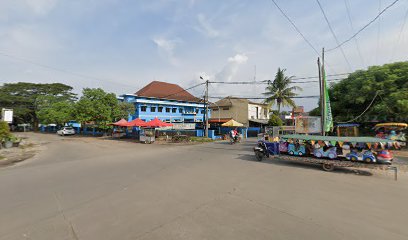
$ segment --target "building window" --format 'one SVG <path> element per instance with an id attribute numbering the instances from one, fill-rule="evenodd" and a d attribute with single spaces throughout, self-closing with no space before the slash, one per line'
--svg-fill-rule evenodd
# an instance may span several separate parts
<path id="1" fill-rule="evenodd" d="M 146 112 L 147 108 L 147 106 L 141 106 L 141 112 Z"/>
<path id="2" fill-rule="evenodd" d="M 158 112 L 163 112 L 163 107 L 158 107 Z"/>
<path id="3" fill-rule="evenodd" d="M 169 113 L 170 113 L 171 109 L 172 108 L 166 108 L 166 112 Z"/>
<path id="4" fill-rule="evenodd" d="M 177 108 L 172 108 L 172 113 L 176 113 L 177 112 Z"/>
<path id="5" fill-rule="evenodd" d="M 201 110 L 201 114 L 204 114 L 205 112 L 205 110 Z"/>
<path id="6" fill-rule="evenodd" d="M 179 108 L 179 113 L 183 113 L 183 108 Z"/>
<path id="7" fill-rule="evenodd" d="M 156 112 L 156 107 L 151 107 L 151 112 Z"/>
<path id="8" fill-rule="evenodd" d="M 229 107 L 224 107 L 221 109 L 225 110 L 229 110 Z"/>
<path id="9" fill-rule="evenodd" d="M 170 119 L 166 119 L 165 122 L 170 123 Z"/>
<path id="10" fill-rule="evenodd" d="M 268 110 L 266 109 L 264 109 L 264 114 L 266 118 L 268 115 Z"/>
<path id="11" fill-rule="evenodd" d="M 211 111 L 218 111 L 218 109 L 216 108 Z"/>

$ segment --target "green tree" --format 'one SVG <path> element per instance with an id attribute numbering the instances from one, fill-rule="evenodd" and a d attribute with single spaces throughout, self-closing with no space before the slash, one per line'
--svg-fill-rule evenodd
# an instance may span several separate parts
<path id="1" fill-rule="evenodd" d="M 84 88 L 82 92 L 82 96 L 76 104 L 75 116 L 78 121 L 82 123 L 88 122 L 92 122 L 96 124 L 101 128 L 106 130 L 112 127 L 107 124 L 112 123 L 116 119 L 127 116 L 128 105 L 119 103 L 114 93 L 107 93 L 100 88 Z"/>
<path id="2" fill-rule="evenodd" d="M 289 86 L 293 83 L 292 80 L 293 76 L 285 76 L 286 69 L 282 69 L 278 68 L 274 81 L 268 81 L 268 85 L 265 90 L 267 91 L 263 94 L 266 96 L 265 102 L 272 105 L 276 103 L 278 107 L 278 116 L 280 113 L 281 106 L 287 106 L 296 107 L 296 103 L 291 98 L 298 95 L 293 91 L 300 90 L 302 89 L 297 86 Z"/>
<path id="3" fill-rule="evenodd" d="M 381 121 L 379 122 L 394 121 L 400 121 L 405 122 L 408 118 L 408 62 L 397 62 L 390 64 L 386 64 L 382 66 L 374 66 L 370 67 L 366 70 L 359 70 L 351 74 L 345 79 L 335 84 L 332 84 L 329 91 L 333 115 L 336 122 L 353 120 L 364 112 L 362 116 L 355 120 L 359 122 Z M 312 110 L 314 115 L 319 115 L 319 108 Z"/>
<path id="4" fill-rule="evenodd" d="M 271 115 L 269 120 L 268 121 L 268 126 L 281 126 L 283 125 L 283 121 L 281 120 L 279 116 L 272 114 L 274 115 Z"/>
<path id="5" fill-rule="evenodd" d="M 119 102 L 118 104 L 119 110 L 119 114 L 118 116 L 114 116 L 114 120 L 118 120 L 122 118 L 127 119 L 129 115 L 130 114 L 134 114 L 135 110 L 135 108 L 134 104 L 126 102 Z"/>
<path id="6" fill-rule="evenodd" d="M 11 108 L 14 110 L 14 120 L 18 123 L 32 123 L 35 129 L 37 130 L 39 121 L 37 114 L 40 109 L 41 100 L 40 102 L 39 99 L 44 96 L 52 96 L 60 100 L 74 100 L 76 95 L 72 91 L 72 87 L 61 83 L 41 84 L 21 82 L 17 83 L 6 83 L 0 87 L 0 105 L 4 107 Z"/>
<path id="7" fill-rule="evenodd" d="M 49 124 L 54 123 L 59 125 L 63 125 L 69 121 L 74 119 L 74 115 L 75 105 L 74 101 L 70 100 L 63 100 L 56 98 L 53 96 L 43 96 L 38 98 L 39 111 L 38 109 L 37 114 L 40 123 Z"/>

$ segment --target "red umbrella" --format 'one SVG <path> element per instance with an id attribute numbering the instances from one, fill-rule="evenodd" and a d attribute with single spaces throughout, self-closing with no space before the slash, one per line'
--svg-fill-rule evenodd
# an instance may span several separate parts
<path id="1" fill-rule="evenodd" d="M 146 127 L 163 127 L 172 126 L 174 125 L 170 123 L 166 123 L 160 120 L 157 117 L 152 120 L 146 123 Z"/>
<path id="2" fill-rule="evenodd" d="M 126 126 L 133 127 L 144 127 L 146 126 L 146 122 L 140 119 L 141 118 L 137 118 L 135 119 L 130 122 L 126 124 Z"/>
<path id="3" fill-rule="evenodd" d="M 129 123 L 124 119 L 123 118 L 117 122 L 113 123 L 112 124 L 112 125 L 119 126 L 127 126 L 125 125 Z"/>

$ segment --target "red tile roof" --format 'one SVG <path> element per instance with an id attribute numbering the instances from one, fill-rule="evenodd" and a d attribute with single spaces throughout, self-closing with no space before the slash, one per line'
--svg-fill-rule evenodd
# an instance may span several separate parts
<path id="1" fill-rule="evenodd" d="M 162 98 L 172 100 L 185 101 L 200 102 L 200 99 L 195 97 L 178 85 L 165 82 L 155 81 L 153 81 L 135 93 L 138 96 L 156 98 Z"/>

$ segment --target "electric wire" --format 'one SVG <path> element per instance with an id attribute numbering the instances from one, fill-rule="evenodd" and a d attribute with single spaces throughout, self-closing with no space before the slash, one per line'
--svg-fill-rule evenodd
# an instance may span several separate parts
<path id="1" fill-rule="evenodd" d="M 344 2 L 348 18 L 352 32 L 355 32 L 354 27 L 351 15 L 351 12 L 349 2 L 348 0 L 344 0 Z M 357 38 L 354 38 L 354 40 L 357 50 L 359 57 L 363 66 L 365 66 L 364 60 L 362 56 L 361 49 L 360 51 L 360 46 Z"/>
<path id="2" fill-rule="evenodd" d="M 134 88 L 135 86 L 130 85 L 114 81 L 115 80 L 109 80 L 92 76 L 87 75 L 80 73 L 75 72 L 60 68 L 40 63 L 36 62 L 32 60 L 16 56 L 2 52 L 0 52 L 0 55 L 3 56 L 14 59 L 19 61 L 28 63 L 34 65 L 44 68 L 64 73 L 83 78 L 90 79 L 102 82 L 107 82 L 115 84 L 118 84 L 123 86 L 130 87 Z"/>
<path id="3" fill-rule="evenodd" d="M 374 22 L 385 12 L 399 1 L 401 0 L 395 0 L 380 12 L 375 18 L 370 21 L 355 33 L 347 39 L 342 42 L 336 46 L 332 48 L 326 50 L 326 52 L 332 51 L 343 46 L 346 42 L 347 43 L 354 38 L 363 31 Z"/>
<path id="4" fill-rule="evenodd" d="M 408 8 L 407 8 L 404 18 L 400 31 L 398 35 L 397 43 L 395 44 L 394 44 L 391 57 L 390 61 L 392 61 L 394 59 L 396 48 L 397 45 L 399 44 L 401 37 L 403 31 L 407 20 L 408 14 Z"/>
<path id="5" fill-rule="evenodd" d="M 341 123 L 348 123 L 353 122 L 359 118 L 367 112 L 368 110 L 372 105 L 374 101 L 378 95 L 380 91 L 377 91 L 375 95 L 370 103 L 367 107 L 361 114 L 354 118 L 348 121 L 344 122 L 338 122 Z"/>
<path id="6" fill-rule="evenodd" d="M 296 25 L 289 17 L 280 7 L 276 2 L 275 0 L 271 0 L 273 3 L 278 9 L 281 13 L 289 22 L 293 27 L 299 34 L 303 39 L 314 51 L 319 57 L 320 55 L 320 54 L 316 49 L 311 43 L 299 29 Z"/>
<path id="7" fill-rule="evenodd" d="M 339 45 L 339 41 L 330 23 L 322 6 L 319 0 L 316 0 L 327 24 L 332 35 L 335 40 L 337 45 Z M 342 47 L 340 47 L 340 50 L 350 70 L 352 70 L 351 64 L 350 63 L 346 56 Z"/>
<path id="8" fill-rule="evenodd" d="M 378 58 L 380 45 L 380 41 L 381 25 L 381 17 L 379 17 L 378 20 L 377 38 L 376 45 L 376 59 L 375 61 L 377 66 L 378 62 Z M 379 3 L 378 8 L 378 12 L 382 11 L 381 10 L 381 0 L 378 0 Z"/>

